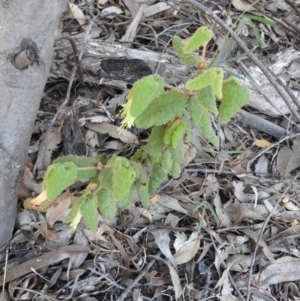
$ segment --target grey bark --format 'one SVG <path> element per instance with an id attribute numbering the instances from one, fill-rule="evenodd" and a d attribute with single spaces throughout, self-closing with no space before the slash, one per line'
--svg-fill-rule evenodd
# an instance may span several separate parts
<path id="1" fill-rule="evenodd" d="M 43 91 L 48 76 L 53 50 L 54 38 L 62 12 L 67 8 L 68 0 L 25 0 L 13 0 L 9 1 L 0 0 L 0 89 L 1 93 L 0 104 L 0 248 L 10 240 L 15 221 L 17 210 L 17 191 L 23 172 L 32 130 Z"/>

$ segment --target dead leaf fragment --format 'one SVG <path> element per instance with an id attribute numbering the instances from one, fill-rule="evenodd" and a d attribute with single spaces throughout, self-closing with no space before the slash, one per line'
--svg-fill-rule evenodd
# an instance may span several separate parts
<path id="1" fill-rule="evenodd" d="M 69 207 L 71 203 L 71 197 L 69 193 L 70 192 L 65 192 L 54 201 L 48 209 L 46 213 L 46 219 L 49 225 L 52 227 L 57 220 L 61 215 L 65 213 L 65 212 Z"/>
<path id="2" fill-rule="evenodd" d="M 82 26 L 83 30 L 85 28 L 84 23 L 85 25 L 85 19 L 84 15 L 82 11 L 77 5 L 71 3 L 69 4 L 70 8 L 69 15 L 76 19 L 78 23 Z"/>
<path id="3" fill-rule="evenodd" d="M 253 6 L 248 4 L 245 2 L 241 0 L 232 0 L 232 2 L 231 2 L 234 7 L 238 10 L 243 12 L 247 11 L 251 11 L 256 10 Z"/>
<path id="4" fill-rule="evenodd" d="M 300 151 L 299 153 L 300 145 L 300 138 L 297 138 L 293 140 L 293 145 L 291 148 L 287 146 L 282 147 L 278 154 L 277 163 L 277 168 L 281 176 L 286 177 L 289 173 L 295 169 L 300 166 Z"/>
<path id="5" fill-rule="evenodd" d="M 264 148 L 270 146 L 271 144 L 270 142 L 264 139 L 255 139 L 252 144 L 253 145 L 254 145 L 260 148 Z"/>
<path id="6" fill-rule="evenodd" d="M 201 238 L 199 235 L 197 238 L 184 246 L 176 253 L 173 256 L 177 265 L 183 264 L 186 263 L 192 259 L 193 259 L 197 252 L 198 252 Z"/>

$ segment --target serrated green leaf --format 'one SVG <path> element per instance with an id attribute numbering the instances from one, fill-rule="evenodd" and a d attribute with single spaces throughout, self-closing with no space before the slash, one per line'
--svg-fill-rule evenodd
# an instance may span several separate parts
<path id="1" fill-rule="evenodd" d="M 180 139 L 182 138 L 185 131 L 185 128 L 186 126 L 184 122 L 178 119 L 179 120 L 175 120 L 167 129 L 165 134 L 164 139 L 165 144 L 170 145 L 174 148 L 176 148 L 178 144 Z"/>
<path id="2" fill-rule="evenodd" d="M 114 160 L 112 169 L 113 173 L 113 195 L 116 200 L 120 200 L 125 197 L 125 196 L 129 190 L 135 179 L 136 175 L 135 171 L 126 158 L 120 157 L 115 157 L 115 160 Z"/>
<path id="3" fill-rule="evenodd" d="M 216 103 L 216 99 L 214 95 L 214 90 L 212 86 L 213 85 L 210 85 L 206 87 L 201 89 L 196 92 L 196 96 L 200 104 L 204 107 L 209 111 L 215 114 L 218 114 L 218 111 Z"/>
<path id="4" fill-rule="evenodd" d="M 204 136 L 216 147 L 218 147 L 218 139 L 212 127 L 211 123 L 210 116 L 206 108 L 201 105 L 196 97 L 194 97 L 194 96 L 190 98 L 189 105 L 189 112 L 194 122 L 201 130 Z"/>
<path id="5" fill-rule="evenodd" d="M 170 177 L 171 176 L 175 179 L 179 178 L 181 174 L 181 169 L 180 164 L 176 163 L 178 162 L 173 162 L 172 167 L 169 173 L 170 173 Z"/>
<path id="6" fill-rule="evenodd" d="M 148 142 L 144 149 L 150 156 L 153 156 L 157 154 L 157 153 L 161 153 L 165 146 L 164 144 L 165 128 L 162 126 L 157 126 L 153 128 L 151 133 L 148 139 Z"/>
<path id="7" fill-rule="evenodd" d="M 199 28 L 198 28 L 194 34 L 190 37 L 184 47 L 183 52 L 186 54 L 190 53 L 202 46 L 206 45 L 211 39 L 213 35 L 213 34 L 212 30 L 208 29 L 208 28 L 204 26 Z"/>
<path id="8" fill-rule="evenodd" d="M 108 161 L 107 167 L 105 167 L 100 171 L 99 176 L 100 186 L 109 190 L 112 192 L 114 188 L 113 185 L 113 179 L 114 175 L 113 173 L 113 169 L 110 163 L 110 161 Z"/>
<path id="9" fill-rule="evenodd" d="M 188 99 L 189 98 L 185 95 L 175 91 L 168 91 L 160 94 L 160 96 L 154 99 L 144 112 L 136 118 L 135 123 L 137 127 L 145 129 L 149 128 L 153 126 L 158 126 L 166 124 L 170 121 L 174 120 L 177 115 L 182 115 L 186 104 Z"/>
<path id="10" fill-rule="evenodd" d="M 223 82 L 223 96 L 219 110 L 220 118 L 221 123 L 227 123 L 230 119 L 240 108 L 248 103 L 250 98 L 250 94 L 248 89 L 245 85 L 240 85 L 238 80 L 232 77 L 231 77 Z"/>
<path id="11" fill-rule="evenodd" d="M 74 163 L 70 162 L 66 162 L 63 164 L 59 163 L 50 165 L 48 168 L 45 175 L 43 185 L 44 189 L 47 189 L 47 196 L 50 201 L 54 200 L 60 193 L 71 185 L 76 181 L 78 169 Z"/>
<path id="12" fill-rule="evenodd" d="M 154 98 L 156 98 L 162 91 L 164 86 L 164 82 L 162 78 L 158 75 L 151 75 L 144 77 L 135 83 L 127 96 L 127 104 L 123 105 L 123 109 L 120 114 L 121 117 L 126 118 L 121 122 L 122 126 L 130 128 L 134 123 L 135 118 L 141 114 L 144 111 Z"/>
<path id="13" fill-rule="evenodd" d="M 186 126 L 185 133 L 185 140 L 187 144 L 190 144 L 192 139 L 192 135 L 191 118 L 189 112 L 188 113 L 187 109 L 182 117 L 182 121 L 185 122 Z"/>
<path id="14" fill-rule="evenodd" d="M 89 192 L 85 194 L 85 200 L 83 204 L 82 205 L 80 210 L 86 224 L 87 228 L 95 232 L 97 229 L 97 217 L 98 213 L 97 206 L 97 196 L 90 192 Z"/>
<path id="15" fill-rule="evenodd" d="M 200 61 L 200 57 L 197 54 L 193 53 L 185 54 L 183 51 L 184 46 L 185 46 L 183 42 L 178 36 L 174 36 L 172 41 L 174 50 L 178 56 L 183 62 L 185 64 L 188 66 L 193 66 L 197 65 Z"/>
<path id="16" fill-rule="evenodd" d="M 146 169 L 142 164 L 134 162 L 130 162 L 136 173 L 136 177 L 135 186 L 136 187 L 140 202 L 141 202 L 144 207 L 146 207 L 150 205 L 149 198 L 149 193 L 147 174 Z"/>
<path id="17" fill-rule="evenodd" d="M 117 210 L 117 202 L 114 198 L 111 192 L 111 191 L 108 190 L 104 188 L 103 188 L 98 192 L 97 197 L 97 199 L 98 207 L 103 217 L 107 219 L 111 220 L 116 216 Z"/>
<path id="18" fill-rule="evenodd" d="M 171 153 L 167 148 L 163 153 L 161 159 L 161 165 L 164 170 L 165 170 L 168 174 L 169 172 L 172 168 L 173 161 Z"/>
<path id="19" fill-rule="evenodd" d="M 199 90 L 207 86 L 212 85 L 215 81 L 217 77 L 217 70 L 214 68 L 210 69 L 209 69 L 197 74 L 194 78 L 188 81 L 187 80 L 186 87 L 187 89 L 192 90 Z"/>
<path id="20" fill-rule="evenodd" d="M 168 147 L 168 150 L 171 152 L 172 158 L 174 161 L 180 164 L 183 164 L 185 162 L 184 153 L 184 148 L 183 139 L 181 138 L 176 148 L 175 149 L 171 146 Z"/>
<path id="21" fill-rule="evenodd" d="M 135 189 L 135 185 L 132 185 L 129 189 L 125 195 L 117 204 L 119 208 L 121 208 L 128 209 L 131 204 L 133 200 Z"/>
<path id="22" fill-rule="evenodd" d="M 153 166 L 152 173 L 150 178 L 149 187 L 149 193 L 154 193 L 155 191 L 166 178 L 167 178 L 167 174 L 165 170 L 159 165 L 161 164 L 156 164 Z"/>
<path id="23" fill-rule="evenodd" d="M 147 182 L 136 181 L 136 187 L 140 202 L 141 202 L 144 207 L 148 207 L 150 204 L 149 198 L 150 200 L 149 193 L 149 187 Z"/>
<path id="24" fill-rule="evenodd" d="M 57 158 L 54 162 L 54 164 L 59 163 L 61 164 L 67 162 L 71 162 L 75 164 L 78 168 L 78 171 L 76 180 L 79 180 L 84 182 L 87 181 L 96 176 L 97 172 L 96 167 L 99 161 L 100 160 L 96 157 L 88 157 L 72 155 L 71 155 L 66 156 Z"/>

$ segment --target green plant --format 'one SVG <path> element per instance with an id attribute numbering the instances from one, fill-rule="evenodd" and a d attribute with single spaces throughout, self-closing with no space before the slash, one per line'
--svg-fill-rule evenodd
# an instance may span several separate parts
<path id="1" fill-rule="evenodd" d="M 257 15 L 253 15 L 250 14 L 243 16 L 239 22 L 237 29 L 238 30 L 242 29 L 243 26 L 247 24 L 248 25 L 249 25 L 252 30 L 255 37 L 261 47 L 265 47 L 265 46 L 261 38 L 258 30 L 254 22 L 252 21 L 255 21 L 264 24 L 274 27 L 276 27 L 276 23 L 266 19 L 263 17 Z"/>
<path id="2" fill-rule="evenodd" d="M 222 68 L 214 68 L 206 69 L 207 63 L 205 59 L 206 47 L 213 35 L 212 31 L 205 27 L 200 27 L 186 42 L 175 36 L 173 40 L 173 48 L 185 64 L 198 67 L 194 77 L 187 82 L 185 90 L 165 84 L 162 78 L 158 75 L 151 75 L 143 78 L 135 83 L 127 97 L 127 102 L 123 107 L 121 115 L 124 119 L 121 127 L 126 128 L 133 126 L 143 129 L 152 128 L 147 144 L 139 148 L 133 156 L 129 159 L 115 155 L 110 158 L 103 156 L 92 158 L 69 156 L 58 158 L 47 170 L 43 184 L 49 200 L 53 200 L 72 184 L 76 181 L 91 182 L 81 196 L 73 206 L 66 220 L 75 228 L 83 216 L 88 229 L 97 230 L 97 213 L 98 209 L 105 218 L 112 219 L 116 214 L 118 208 L 128 208 L 132 201 L 135 191 L 144 207 L 149 205 L 149 197 L 168 177 L 179 178 L 181 171 L 181 166 L 185 162 L 184 153 L 184 143 L 191 143 L 191 131 L 193 124 L 200 128 L 204 136 L 212 143 L 214 147 L 218 147 L 218 139 L 212 126 L 210 114 L 219 115 L 221 123 L 226 123 L 233 116 L 236 111 L 249 101 L 249 93 L 247 88 L 239 84 L 238 80 L 232 77 L 224 80 Z M 202 46 L 202 54 L 200 57 L 195 51 Z"/>

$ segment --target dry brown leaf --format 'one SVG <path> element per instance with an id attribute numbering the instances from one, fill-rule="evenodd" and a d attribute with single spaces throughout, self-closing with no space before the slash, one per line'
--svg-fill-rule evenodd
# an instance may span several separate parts
<path id="1" fill-rule="evenodd" d="M 231 227 L 232 225 L 231 221 L 229 216 L 223 208 L 219 194 L 217 193 L 214 199 L 214 204 L 216 212 L 216 213 L 219 219 L 222 226 L 227 227 Z"/>
<path id="2" fill-rule="evenodd" d="M 242 207 L 240 203 L 236 198 L 235 201 L 235 205 L 234 203 L 235 208 L 234 215 L 234 226 L 238 225 L 241 220 L 242 220 L 243 214 Z"/>
<path id="3" fill-rule="evenodd" d="M 243 12 L 247 11 L 251 11 L 256 10 L 252 5 L 250 5 L 247 3 L 241 0 L 232 0 L 232 2 L 231 2 L 234 7 L 238 10 Z"/>
<path id="4" fill-rule="evenodd" d="M 138 137 L 129 131 L 125 129 L 120 130 L 120 127 L 117 126 L 109 123 L 102 123 L 98 124 L 90 122 L 86 122 L 84 126 L 96 132 L 104 134 L 107 134 L 112 137 L 116 139 L 118 139 L 125 143 L 134 143 L 138 141 Z"/>
<path id="5" fill-rule="evenodd" d="M 297 138 L 293 140 L 293 145 L 291 148 L 287 146 L 283 146 L 279 152 L 278 154 L 277 163 L 277 168 L 281 176 L 286 177 L 289 173 L 295 169 L 300 166 L 300 151 L 299 153 L 300 145 L 300 138 Z"/>
<path id="6" fill-rule="evenodd" d="M 52 227 L 57 220 L 61 215 L 65 213 L 66 210 L 70 207 L 71 201 L 71 197 L 69 192 L 65 192 L 56 199 L 47 210 L 46 215 L 46 219 L 49 225 Z"/>
<path id="7" fill-rule="evenodd" d="M 175 261 L 171 252 L 170 247 L 170 243 L 169 230 L 165 229 L 156 229 L 151 231 L 151 233 L 154 235 L 156 244 L 157 244 L 160 250 L 171 262 L 171 263 L 175 265 Z"/>
<path id="8" fill-rule="evenodd" d="M 77 5 L 71 3 L 69 4 L 70 8 L 69 15 L 70 16 L 76 19 L 79 24 L 80 24 L 83 29 L 85 28 L 84 23 L 85 25 L 85 19 L 84 15 L 82 11 Z"/>
<path id="9" fill-rule="evenodd" d="M 177 265 L 183 264 L 186 263 L 192 259 L 193 259 L 197 252 L 198 252 L 201 238 L 199 235 L 197 238 L 184 246 L 176 253 L 173 256 Z"/>
<path id="10" fill-rule="evenodd" d="M 14 267 L 7 271 L 7 274 L 5 282 L 9 282 L 26 274 L 30 273 L 33 270 L 30 268 L 37 270 L 46 266 L 48 266 L 61 261 L 65 259 L 70 257 L 72 253 L 77 252 L 92 252 L 89 248 L 85 246 L 73 245 L 69 245 L 58 249 L 60 251 L 51 251 L 27 261 Z M 4 284 L 3 283 L 4 279 L 2 274 L 0 277 L 0 283 Z"/>
<path id="11" fill-rule="evenodd" d="M 255 139 L 252 144 L 253 145 L 254 145 L 260 148 L 264 148 L 270 146 L 271 144 L 270 142 L 264 139 Z"/>
<path id="12" fill-rule="evenodd" d="M 287 198 L 284 198 L 282 201 L 284 207 L 289 210 L 294 211 L 298 211 L 300 208 L 297 206 Z"/>
<path id="13" fill-rule="evenodd" d="M 300 259 L 289 256 L 285 256 L 278 259 L 273 263 L 268 266 L 259 273 L 253 276 L 255 280 L 259 285 L 264 286 L 272 284 L 277 284 L 285 282 L 296 281 L 300 280 L 300 272 L 299 274 L 300 266 Z"/>

